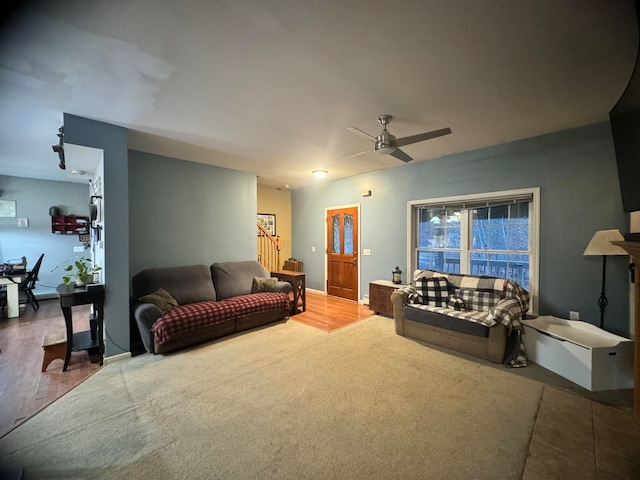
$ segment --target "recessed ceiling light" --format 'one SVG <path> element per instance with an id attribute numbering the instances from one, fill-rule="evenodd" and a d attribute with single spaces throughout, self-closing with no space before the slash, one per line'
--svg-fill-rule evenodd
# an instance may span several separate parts
<path id="1" fill-rule="evenodd" d="M 329 171 L 323 170 L 315 170 L 311 173 L 317 178 L 324 178 L 327 176 L 328 172 Z"/>

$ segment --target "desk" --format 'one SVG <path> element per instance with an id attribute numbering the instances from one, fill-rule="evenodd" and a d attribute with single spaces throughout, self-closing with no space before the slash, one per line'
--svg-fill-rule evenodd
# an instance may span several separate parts
<path id="1" fill-rule="evenodd" d="M 10 275 L 6 276 L 0 276 L 0 285 L 7 285 L 7 296 L 8 318 L 19 317 L 19 299 L 18 286 L 24 278 L 24 275 Z"/>
<path id="2" fill-rule="evenodd" d="M 101 365 L 103 364 L 104 352 L 104 337 L 103 333 L 104 317 L 104 300 L 105 296 L 104 285 L 90 285 L 79 287 L 72 285 L 61 284 L 56 288 L 60 301 L 60 306 L 63 312 L 66 328 L 66 338 L 67 338 L 65 359 L 63 371 L 67 371 L 72 351 L 76 351 L 97 349 Z M 73 306 L 84 305 L 92 304 L 95 317 L 90 323 L 91 327 L 89 331 L 77 332 L 73 332 L 72 309 Z"/>
<path id="3" fill-rule="evenodd" d="M 276 270 L 269 273 L 274 277 L 277 277 L 279 280 L 288 282 L 292 285 L 293 295 L 293 301 L 291 307 L 290 314 L 294 315 L 298 313 L 306 311 L 306 273 L 287 270 Z M 301 310 L 297 310 L 299 306 Z"/>

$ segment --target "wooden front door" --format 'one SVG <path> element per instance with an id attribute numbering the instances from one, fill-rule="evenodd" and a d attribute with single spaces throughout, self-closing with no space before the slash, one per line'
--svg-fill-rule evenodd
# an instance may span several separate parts
<path id="1" fill-rule="evenodd" d="M 358 211 L 357 207 L 344 208 L 329 210 L 327 217 L 328 246 L 327 251 L 328 270 L 327 289 L 327 294 L 351 300 L 358 300 Z"/>

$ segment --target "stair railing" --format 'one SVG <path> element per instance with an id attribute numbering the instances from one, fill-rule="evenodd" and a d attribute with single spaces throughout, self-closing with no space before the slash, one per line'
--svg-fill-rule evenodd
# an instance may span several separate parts
<path id="1" fill-rule="evenodd" d="M 280 270 L 280 262 L 281 240 L 279 236 L 273 236 L 259 223 L 257 223 L 257 242 L 258 260 L 267 271 Z"/>

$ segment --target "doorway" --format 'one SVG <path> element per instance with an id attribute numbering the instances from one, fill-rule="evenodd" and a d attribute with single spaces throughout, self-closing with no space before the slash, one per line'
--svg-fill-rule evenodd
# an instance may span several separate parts
<path id="1" fill-rule="evenodd" d="M 328 209 L 326 217 L 327 245 L 327 294 L 351 300 L 358 301 L 359 270 L 358 263 L 359 235 L 359 205 Z"/>

